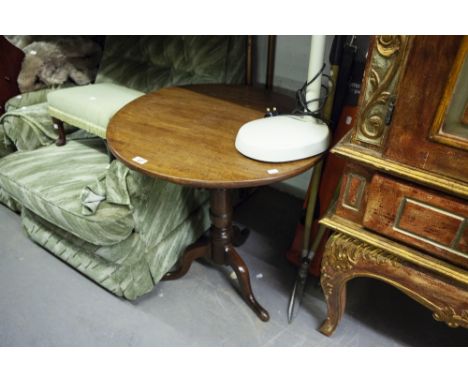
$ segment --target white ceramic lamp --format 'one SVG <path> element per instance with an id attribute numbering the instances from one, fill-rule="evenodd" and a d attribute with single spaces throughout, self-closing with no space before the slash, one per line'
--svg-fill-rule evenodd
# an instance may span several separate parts
<path id="1" fill-rule="evenodd" d="M 282 115 L 264 118 L 248 122 L 241 127 L 237 135 L 235 145 L 237 150 L 244 155 L 253 159 L 269 162 L 284 162 L 302 159 L 316 155 L 326 151 L 329 145 L 329 129 L 324 122 L 309 115 Z M 308 82 L 322 69 L 324 58 L 325 36 L 312 36 L 308 72 Z M 306 101 L 317 100 L 308 104 L 310 110 L 318 110 L 321 86 L 321 74 L 306 88 Z"/>

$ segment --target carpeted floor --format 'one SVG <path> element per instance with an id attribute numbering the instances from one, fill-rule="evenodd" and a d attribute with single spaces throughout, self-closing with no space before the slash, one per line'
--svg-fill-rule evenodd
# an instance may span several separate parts
<path id="1" fill-rule="evenodd" d="M 159 283 L 151 293 L 133 303 L 115 297 L 29 240 L 22 229 L 19 216 L 0 205 L 0 346 L 451 346 L 468 346 L 468 330 L 451 328 L 433 320 L 429 311 L 390 286 L 371 279 L 359 279 L 349 282 L 347 310 L 339 327 L 331 338 L 325 337 L 316 330 L 325 316 L 326 308 L 317 280 L 310 280 L 301 310 L 292 324 L 287 324 L 286 311 L 290 291 L 295 275 L 295 269 L 283 257 L 290 243 L 301 208 L 301 201 L 271 188 L 262 188 L 236 209 L 235 220 L 241 225 L 250 227 L 251 233 L 248 240 L 239 250 L 250 269 L 253 288 L 258 300 L 270 312 L 271 320 L 267 323 L 261 322 L 242 301 L 227 271 L 197 261 L 185 277 L 179 280 Z"/>

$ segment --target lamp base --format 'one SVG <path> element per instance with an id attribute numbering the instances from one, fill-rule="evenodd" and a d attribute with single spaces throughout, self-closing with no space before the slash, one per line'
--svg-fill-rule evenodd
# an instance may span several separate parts
<path id="1" fill-rule="evenodd" d="M 272 117 L 264 118 L 248 122 L 241 127 L 237 135 L 235 145 L 236 149 L 242 154 L 250 158 L 261 161 L 270 162 L 285 162 L 297 160 L 317 155 L 327 150 L 329 143 L 329 129 L 325 123 L 310 116 L 282 115 Z"/>

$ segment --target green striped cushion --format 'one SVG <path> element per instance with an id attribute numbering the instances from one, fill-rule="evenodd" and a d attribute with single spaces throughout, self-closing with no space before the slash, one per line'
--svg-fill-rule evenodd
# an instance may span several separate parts
<path id="1" fill-rule="evenodd" d="M 87 216 L 81 214 L 82 208 L 80 195 L 84 187 L 95 182 L 97 178 L 107 171 L 108 159 L 103 142 L 99 139 L 89 139 L 81 141 L 70 141 L 67 145 L 60 147 L 53 145 L 27 152 L 19 152 L 11 154 L 0 160 L 0 187 L 17 201 L 41 217 L 80 238 L 95 245 L 110 245 L 118 243 L 126 238 L 133 232 L 134 222 L 129 207 L 103 202 L 95 214 Z"/>

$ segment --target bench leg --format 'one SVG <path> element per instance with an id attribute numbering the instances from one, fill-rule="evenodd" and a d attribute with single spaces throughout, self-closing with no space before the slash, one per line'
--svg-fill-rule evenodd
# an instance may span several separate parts
<path id="1" fill-rule="evenodd" d="M 57 146 L 62 146 L 66 144 L 66 137 L 64 128 L 63 123 L 64 122 L 58 119 L 54 118 L 53 117 L 54 128 L 56 128 L 58 133 L 58 137 L 56 143 Z"/>

